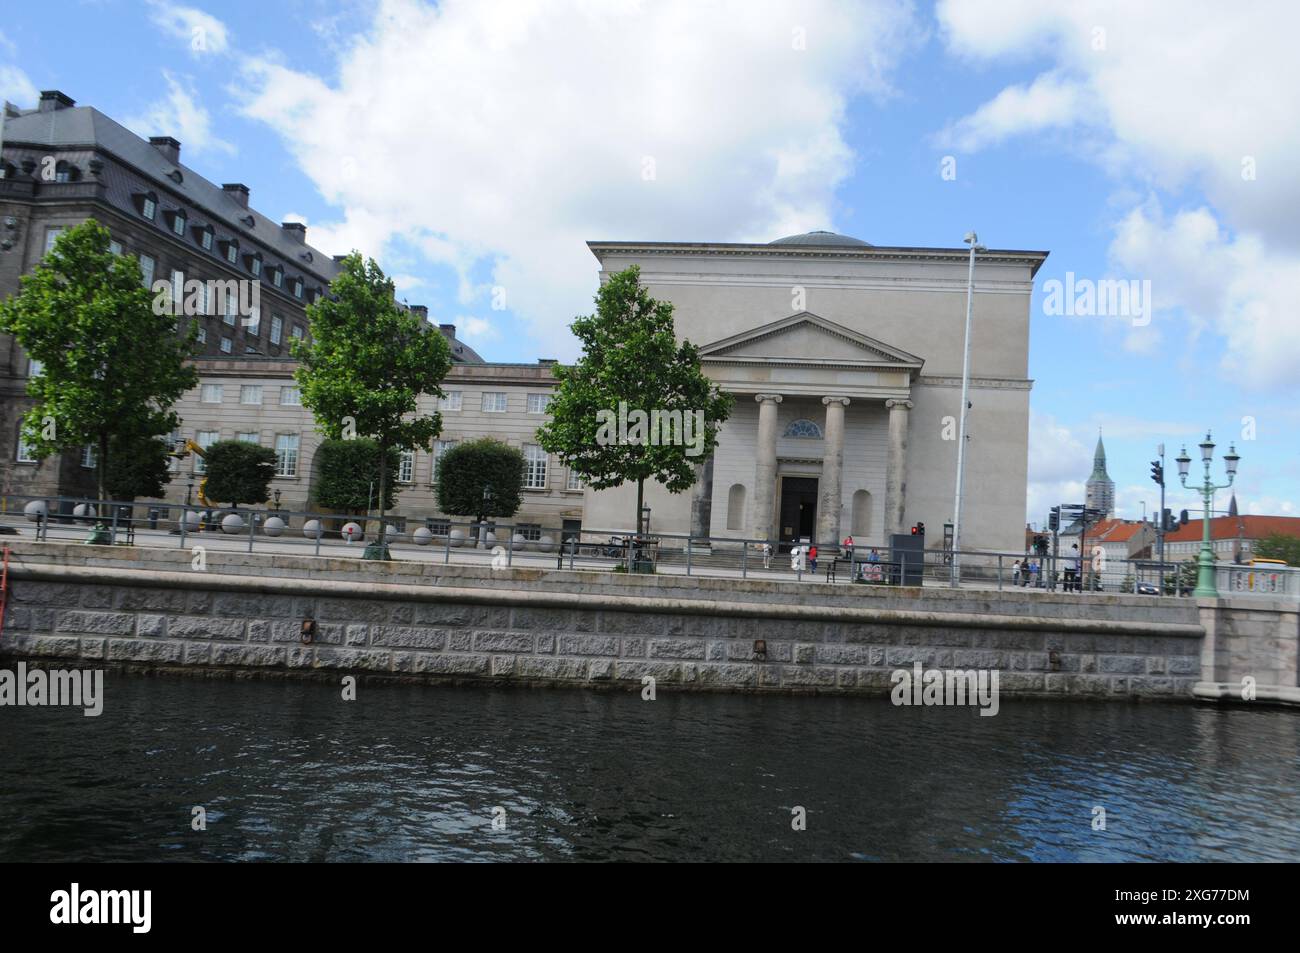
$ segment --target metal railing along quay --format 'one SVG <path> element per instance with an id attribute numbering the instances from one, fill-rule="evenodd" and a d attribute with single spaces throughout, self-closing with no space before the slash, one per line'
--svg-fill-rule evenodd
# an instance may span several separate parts
<path id="1" fill-rule="evenodd" d="M 703 537 L 672 533 L 639 533 L 625 529 L 568 528 L 490 520 L 481 524 L 433 517 L 387 516 L 386 542 L 391 558 L 451 563 L 564 568 L 590 571 L 651 572 L 710 577 L 792 579 L 840 584 L 949 586 L 952 571 L 950 550 L 930 549 L 891 554 L 887 546 L 818 544 L 815 566 L 805 545 L 740 538 Z M 43 541 L 86 542 L 98 521 L 107 531 L 107 544 L 255 552 L 353 558 L 378 555 L 367 551 L 377 538 L 380 517 L 259 507 L 220 508 L 152 502 L 97 501 L 80 497 L 36 497 L 11 495 L 0 499 L 0 525 Z M 959 554 L 960 585 L 981 588 L 1190 596 L 1196 584 L 1194 562 L 1100 559 L 967 550 Z M 1300 600 L 1300 568 L 1222 565 L 1215 569 L 1221 595 L 1249 595 Z"/>

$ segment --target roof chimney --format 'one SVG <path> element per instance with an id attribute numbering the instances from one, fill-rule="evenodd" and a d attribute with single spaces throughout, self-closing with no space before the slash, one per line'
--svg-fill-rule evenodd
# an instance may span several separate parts
<path id="1" fill-rule="evenodd" d="M 150 138 L 150 144 L 159 150 L 159 152 L 173 164 L 179 163 L 181 143 L 172 137 L 166 136 L 155 136 Z"/>
<path id="2" fill-rule="evenodd" d="M 299 222 L 284 222 L 282 225 L 282 231 L 285 236 L 301 244 L 305 244 L 306 234 L 306 225 Z"/>
<path id="3" fill-rule="evenodd" d="M 410 305 L 409 310 L 423 321 L 427 321 L 428 317 L 428 308 L 424 305 Z"/>
<path id="4" fill-rule="evenodd" d="M 456 330 L 456 324 L 439 324 L 440 331 L 446 336 L 451 338 L 455 338 Z"/>
<path id="5" fill-rule="evenodd" d="M 39 111 L 45 113 L 75 106 L 75 101 L 61 92 L 56 90 L 41 91 L 39 103 Z"/>
<path id="6" fill-rule="evenodd" d="M 250 191 L 248 186 L 238 183 L 227 183 L 222 185 L 223 192 L 235 200 L 242 208 L 247 208 L 249 203 L 249 197 Z"/>

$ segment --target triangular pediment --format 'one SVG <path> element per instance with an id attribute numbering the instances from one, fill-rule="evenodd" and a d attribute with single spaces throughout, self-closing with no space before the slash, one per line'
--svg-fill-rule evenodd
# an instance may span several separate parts
<path id="1" fill-rule="evenodd" d="M 898 370 L 922 368 L 923 359 L 809 312 L 801 312 L 775 322 L 763 325 L 702 347 L 700 353 L 703 360 L 748 363 L 801 363 L 866 367 L 887 367 Z"/>

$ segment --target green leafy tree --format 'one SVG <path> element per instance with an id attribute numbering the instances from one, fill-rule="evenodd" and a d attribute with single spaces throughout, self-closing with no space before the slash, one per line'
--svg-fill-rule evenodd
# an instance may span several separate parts
<path id="1" fill-rule="evenodd" d="M 139 497 L 154 498 L 161 497 L 172 476 L 169 464 L 170 443 L 161 437 L 132 437 L 128 435 L 115 435 L 110 442 L 110 462 L 105 475 L 106 488 L 112 499 L 133 500 Z"/>
<path id="2" fill-rule="evenodd" d="M 368 437 L 349 440 L 323 440 L 317 450 L 315 459 L 319 470 L 314 495 L 317 504 L 330 509 L 351 514 L 363 511 L 374 503 L 374 480 L 380 468 L 378 444 Z M 391 472 L 399 466 L 399 451 L 394 447 L 389 447 L 387 467 Z M 386 505 L 390 509 L 397 503 L 398 492 L 395 487 L 387 496 Z"/>
<path id="3" fill-rule="evenodd" d="M 62 233 L 42 262 L 21 280 L 21 291 L 0 304 L 0 330 L 14 335 L 26 352 L 43 366 L 42 373 L 28 380 L 28 393 L 36 402 L 23 418 L 22 433 L 37 459 L 90 445 L 97 449 L 97 483 L 99 500 L 106 500 L 117 436 L 120 443 L 168 434 L 179 425 L 172 404 L 199 381 L 196 370 L 186 362 L 194 354 L 197 328 L 178 334 L 175 318 L 162 308 L 154 309 L 154 293 L 144 287 L 137 259 L 111 253 L 109 231 L 91 219 Z"/>
<path id="4" fill-rule="evenodd" d="M 294 375 L 301 388 L 303 404 L 314 413 L 318 429 L 330 439 L 373 438 L 379 448 L 377 481 L 379 513 L 387 509 L 391 449 L 429 449 L 431 440 L 441 432 L 441 417 L 436 411 L 425 417 L 417 412 L 421 395 L 442 396 L 440 384 L 451 366 L 450 349 L 444 337 L 428 324 L 396 304 L 393 284 L 373 260 L 364 261 L 356 251 L 343 260 L 340 274 L 331 282 L 329 293 L 307 308 L 311 340 L 293 342 L 293 356 L 301 362 Z M 383 520 L 373 552 L 378 558 L 387 558 Z"/>
<path id="5" fill-rule="evenodd" d="M 274 449 L 243 441 L 229 440 L 214 443 L 205 449 L 205 473 L 204 494 L 209 500 L 229 502 L 232 507 L 241 503 L 261 504 L 269 499 L 269 485 L 275 474 L 277 457 Z"/>
<path id="6" fill-rule="evenodd" d="M 522 452 L 490 437 L 459 443 L 447 450 L 441 457 L 436 475 L 438 507 L 442 512 L 459 516 L 472 516 L 478 525 L 490 517 L 511 517 L 519 510 L 525 473 L 525 461 Z"/>
<path id="7" fill-rule="evenodd" d="M 1283 560 L 1289 566 L 1300 566 L 1300 537 L 1275 533 L 1260 541 L 1256 548 L 1254 555 L 1259 558 L 1278 559 Z"/>
<path id="8" fill-rule="evenodd" d="M 637 501 L 632 525 L 639 525 L 646 479 L 654 479 L 675 494 L 689 489 L 696 481 L 696 469 L 716 447 L 718 426 L 729 417 L 733 397 L 720 391 L 701 371 L 698 349 L 688 341 L 676 342 L 671 303 L 655 301 L 639 282 L 639 269 L 635 266 L 611 276 L 596 295 L 596 314 L 576 318 L 571 327 L 584 351 L 575 365 L 553 367 L 559 386 L 548 408 L 551 420 L 538 430 L 538 441 L 597 489 L 608 489 L 633 480 L 637 485 Z M 633 418 L 639 412 L 649 417 L 639 431 Z M 623 416 L 629 420 L 625 440 L 622 426 L 610 426 Z M 680 421 L 674 439 L 672 425 L 663 421 Z"/>

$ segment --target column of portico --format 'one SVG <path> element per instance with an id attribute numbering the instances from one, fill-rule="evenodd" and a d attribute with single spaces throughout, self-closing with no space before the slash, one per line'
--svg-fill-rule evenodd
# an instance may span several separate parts
<path id="1" fill-rule="evenodd" d="M 906 485 L 905 480 L 909 413 L 913 406 L 913 401 L 905 399 L 891 399 L 884 402 L 889 412 L 887 473 L 886 477 L 885 530 L 886 535 L 905 532 Z"/>
<path id="2" fill-rule="evenodd" d="M 773 532 L 774 499 L 777 470 L 777 409 L 782 400 L 781 395 L 769 394 L 758 394 L 754 396 L 759 405 L 759 414 L 755 452 L 755 471 L 749 536 L 755 539 L 776 541 Z"/>
<path id="3" fill-rule="evenodd" d="M 850 402 L 849 398 L 836 396 L 823 397 L 825 408 L 823 464 L 820 485 L 820 495 L 816 542 L 824 546 L 836 545 L 840 540 L 842 500 L 842 478 L 844 447 L 844 429 L 845 409 Z"/>

